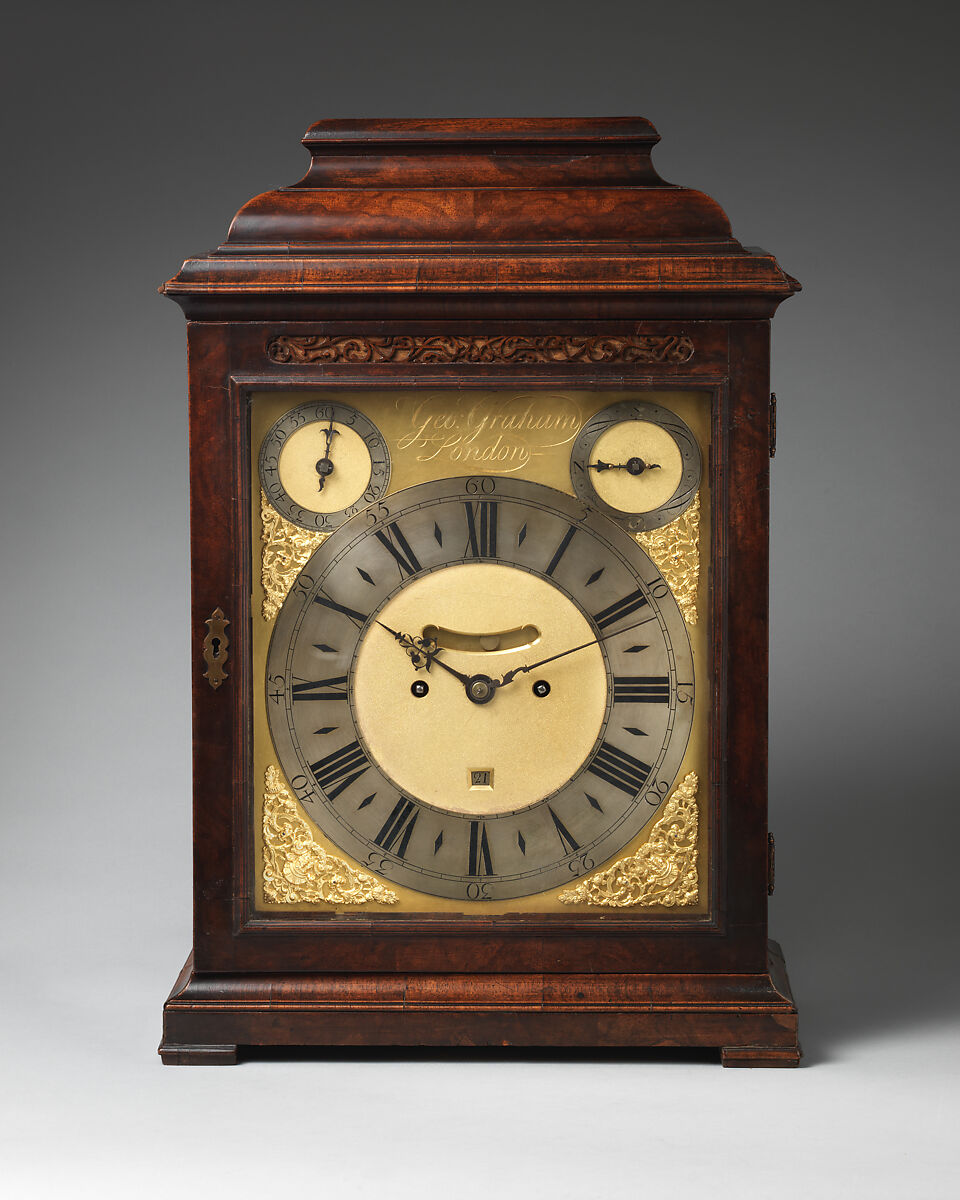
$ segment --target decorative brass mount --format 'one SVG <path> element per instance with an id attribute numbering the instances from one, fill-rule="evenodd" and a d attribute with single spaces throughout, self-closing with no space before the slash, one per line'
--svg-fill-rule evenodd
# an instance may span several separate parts
<path id="1" fill-rule="evenodd" d="M 698 832 L 697 773 L 689 772 L 669 799 L 648 840 L 633 856 L 623 859 L 559 894 L 561 903 L 616 907 L 663 905 L 669 907 L 685 906 L 697 903 L 700 894 L 697 864 Z"/>
<path id="2" fill-rule="evenodd" d="M 271 506 L 261 488 L 262 552 L 261 582 L 265 593 L 261 608 L 263 619 L 270 622 L 274 619 L 301 569 L 312 554 L 327 537 L 327 533 L 303 529 L 286 520 Z"/>
<path id="3" fill-rule="evenodd" d="M 375 877 L 354 867 L 345 860 L 328 852 L 315 840 L 310 826 L 286 785 L 279 768 L 271 764 L 266 768 L 263 798 L 263 883 L 265 899 L 277 903 L 324 903 L 340 906 L 367 904 L 394 905 L 399 900 L 395 891 Z"/>
<path id="4" fill-rule="evenodd" d="M 663 527 L 634 534 L 635 539 L 644 551 L 653 559 L 671 590 L 688 625 L 695 625 L 698 620 L 697 600 L 700 566 L 699 542 L 700 538 L 700 502 L 698 493 L 689 507 L 680 517 Z"/>
<path id="5" fill-rule="evenodd" d="M 221 608 L 217 607 L 205 621 L 207 632 L 202 644 L 202 657 L 207 668 L 203 674 L 212 689 L 217 690 L 228 676 L 224 668 L 228 655 L 229 640 L 225 634 L 226 626 L 230 624 Z"/>

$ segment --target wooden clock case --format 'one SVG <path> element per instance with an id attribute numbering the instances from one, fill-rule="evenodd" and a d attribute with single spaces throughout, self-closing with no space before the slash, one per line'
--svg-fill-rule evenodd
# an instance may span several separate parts
<path id="1" fill-rule="evenodd" d="M 768 253 L 739 245 L 721 208 L 705 194 L 662 182 L 650 162 L 658 133 L 643 119 L 319 121 L 303 138 L 312 162 L 300 183 L 255 197 L 239 211 L 221 248 L 186 262 L 161 291 L 181 305 L 188 322 L 190 419 L 193 671 L 194 946 L 165 1006 L 161 1056 L 164 1063 L 233 1063 L 243 1045 L 695 1046 L 720 1048 L 724 1065 L 792 1066 L 798 1062 L 797 1015 L 778 946 L 767 938 L 767 896 L 772 887 L 772 845 L 767 831 L 768 488 L 775 429 L 769 382 L 770 317 L 799 286 Z M 641 912 L 487 916 L 258 913 L 252 899 L 251 714 L 256 694 L 249 653 L 251 613 L 249 395 L 253 389 L 373 383 L 413 388 L 427 384 L 696 387 L 712 396 L 711 638 L 713 659 L 710 806 L 713 851 L 706 917 L 651 920 Z"/>

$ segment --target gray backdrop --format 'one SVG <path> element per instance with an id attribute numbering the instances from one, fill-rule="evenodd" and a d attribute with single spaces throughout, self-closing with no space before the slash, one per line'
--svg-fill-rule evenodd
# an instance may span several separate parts
<path id="1" fill-rule="evenodd" d="M 3 1118 L 7 1168 L 30 1195 L 158 1195 L 185 1181 L 241 1196 L 363 1187 L 402 1196 L 688 1192 L 947 1197 L 957 1193 L 956 833 L 958 414 L 947 373 L 957 323 L 948 265 L 956 272 L 955 5 L 847 3 L 447 3 L 48 3 L 7 7 L 4 120 L 3 662 Z M 703 1057 L 371 1057 L 256 1062 L 228 1071 L 162 1070 L 154 1056 L 162 1001 L 190 944 L 189 722 L 185 345 L 182 314 L 154 291 L 186 255 L 218 244 L 234 211 L 253 194 L 300 177 L 307 160 L 297 140 L 321 116 L 603 115 L 644 114 L 664 136 L 654 160 L 666 179 L 705 189 L 723 204 L 741 241 L 770 248 L 805 287 L 775 319 L 773 381 L 780 398 L 780 447 L 773 471 L 771 822 L 778 843 L 778 888 L 770 912 L 799 998 L 807 1068 L 797 1072 L 725 1072 Z"/>

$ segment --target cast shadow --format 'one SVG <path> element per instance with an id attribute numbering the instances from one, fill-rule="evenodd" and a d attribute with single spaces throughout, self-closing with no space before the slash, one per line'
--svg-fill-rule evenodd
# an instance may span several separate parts
<path id="1" fill-rule="evenodd" d="M 821 768 L 807 770 L 796 762 L 786 785 L 771 781 L 771 826 L 777 834 L 777 890 L 770 907 L 770 934 L 782 943 L 793 992 L 798 1006 L 805 1066 L 842 1060 L 869 1042 L 924 1033 L 959 1021 L 960 957 L 956 952 L 954 850 L 960 834 L 960 813 L 948 802 L 956 783 L 935 778 L 899 780 L 870 769 L 870 757 L 848 752 L 850 767 L 846 778 L 838 774 L 826 793 Z M 877 763 L 890 763 L 883 756 L 873 755 Z M 922 817 L 913 816 L 920 804 Z"/>

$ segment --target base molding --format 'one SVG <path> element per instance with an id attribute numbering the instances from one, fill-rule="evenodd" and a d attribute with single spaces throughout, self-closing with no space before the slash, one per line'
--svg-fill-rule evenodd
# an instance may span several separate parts
<path id="1" fill-rule="evenodd" d="M 169 1045 L 162 1043 L 158 1051 L 164 1065 L 235 1065 L 238 1060 L 238 1045 Z"/>
<path id="2" fill-rule="evenodd" d="M 724 1067 L 781 1067 L 786 1068 L 798 1066 L 802 1053 L 799 1044 L 792 1047 L 754 1046 L 725 1046 L 721 1048 L 721 1062 Z"/>
<path id="3" fill-rule="evenodd" d="M 168 1065 L 235 1063 L 241 1046 L 331 1046 L 716 1047 L 725 1066 L 795 1066 L 800 1059 L 796 1011 L 779 945 L 770 942 L 766 974 L 545 974 L 495 975 L 427 974 L 352 975 L 278 974 L 264 975 L 195 974 L 191 954 L 164 1006 L 164 1034 L 158 1053 Z"/>

